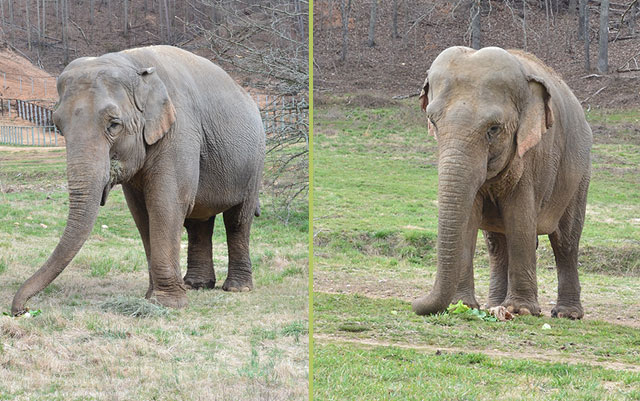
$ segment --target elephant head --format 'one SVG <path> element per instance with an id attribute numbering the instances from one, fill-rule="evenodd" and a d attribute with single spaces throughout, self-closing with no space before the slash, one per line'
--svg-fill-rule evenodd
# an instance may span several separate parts
<path id="1" fill-rule="evenodd" d="M 421 315 L 443 311 L 454 299 L 460 277 L 465 246 L 463 239 L 465 231 L 479 229 L 470 225 L 476 197 L 483 184 L 501 179 L 507 171 L 519 170 L 513 166 L 522 166 L 528 152 L 539 143 L 553 122 L 550 92 L 545 82 L 531 73 L 530 69 L 514 55 L 502 49 L 489 47 L 478 51 L 463 47 L 452 47 L 442 52 L 432 63 L 420 96 L 422 110 L 427 113 L 429 130 L 438 140 L 438 203 L 437 275 L 431 293 L 414 301 L 413 310 Z"/>
<path id="2" fill-rule="evenodd" d="M 13 315 L 24 313 L 26 301 L 47 286 L 63 271 L 80 249 L 88 237 L 96 220 L 99 205 L 104 205 L 109 191 L 114 185 L 128 181 L 142 168 L 149 147 L 168 134 L 175 121 L 176 114 L 166 88 L 153 67 L 137 65 L 123 53 L 112 53 L 97 58 L 87 57 L 75 60 L 68 65 L 58 79 L 57 87 L 60 98 L 53 116 L 54 122 L 65 138 L 67 154 L 67 172 L 69 196 L 69 212 L 66 226 L 57 246 L 44 265 L 20 287 L 13 300 L 12 311 Z"/>

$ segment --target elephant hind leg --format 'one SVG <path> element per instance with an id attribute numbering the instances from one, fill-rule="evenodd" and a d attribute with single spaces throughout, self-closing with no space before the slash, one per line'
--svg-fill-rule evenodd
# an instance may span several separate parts
<path id="1" fill-rule="evenodd" d="M 223 215 L 226 232 L 228 251 L 228 275 L 222 287 L 224 291 L 239 292 L 249 291 L 253 288 L 252 275 L 252 268 L 249 251 L 249 244 L 250 230 L 255 210 L 255 202 L 245 202 L 234 207 L 224 212 Z"/>
<path id="2" fill-rule="evenodd" d="M 487 231 L 483 231 L 488 251 L 490 263 L 490 279 L 489 292 L 487 306 L 489 308 L 502 304 L 506 298 L 508 287 L 508 252 L 506 236 L 501 233 Z"/>
<path id="3" fill-rule="evenodd" d="M 553 249 L 557 267 L 558 283 L 558 296 L 556 304 L 551 313 L 552 317 L 563 317 L 571 319 L 580 319 L 585 315 L 580 300 L 581 290 L 577 268 L 579 243 L 583 227 L 585 215 L 587 190 L 589 182 L 588 178 L 581 183 L 579 190 L 560 220 L 557 230 L 548 236 Z"/>
<path id="4" fill-rule="evenodd" d="M 205 221 L 201 221 L 186 219 L 184 224 L 188 234 L 188 247 L 187 270 L 184 281 L 186 287 L 192 289 L 209 288 L 214 288 L 216 281 L 212 257 L 212 238 L 214 226 L 215 216 L 213 216 Z"/>

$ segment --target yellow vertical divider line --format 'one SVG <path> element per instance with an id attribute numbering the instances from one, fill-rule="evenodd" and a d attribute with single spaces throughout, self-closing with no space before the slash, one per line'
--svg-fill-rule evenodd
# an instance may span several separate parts
<path id="1" fill-rule="evenodd" d="M 313 268 L 314 264 L 313 253 L 313 241 L 314 237 L 313 220 L 313 200 L 314 196 L 313 173 L 313 74 L 313 0 L 309 0 L 309 6 L 308 27 L 309 31 L 308 38 L 309 42 L 308 46 L 309 50 L 308 68 L 309 82 L 309 154 L 308 162 L 309 178 L 309 195 L 308 199 L 309 205 L 309 223 L 308 227 L 309 249 L 309 262 L 308 305 L 309 309 L 308 316 L 309 321 L 308 325 L 309 347 L 309 400 L 313 401 L 313 353 L 314 349 L 313 334 Z"/>

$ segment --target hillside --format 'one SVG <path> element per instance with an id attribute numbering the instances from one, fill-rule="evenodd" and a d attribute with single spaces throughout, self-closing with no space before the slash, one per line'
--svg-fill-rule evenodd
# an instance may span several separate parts
<path id="1" fill-rule="evenodd" d="M 375 39 L 375 47 L 369 47 L 367 43 L 370 1 L 354 1 L 349 16 L 348 50 L 346 62 L 340 61 L 342 45 L 342 24 L 339 2 L 321 0 L 314 3 L 314 83 L 319 93 L 373 93 L 380 97 L 414 94 L 419 90 L 430 64 L 441 51 L 452 45 L 469 45 L 469 8 L 464 7 L 464 2 L 444 0 L 414 2 L 409 9 L 406 2 L 399 1 L 398 20 L 399 38 L 392 38 L 392 2 L 380 2 L 377 11 Z M 618 40 L 614 42 L 624 4 L 613 4 L 610 14 L 609 74 L 601 77 L 584 77 L 596 73 L 597 53 L 598 6 L 590 1 L 591 72 L 584 69 L 584 44 L 577 40 L 577 16 L 569 15 L 564 1 L 552 1 L 558 8 L 552 6 L 548 32 L 545 9 L 537 6 L 544 3 L 528 0 L 526 12 L 527 28 L 523 30 L 522 2 L 487 2 L 488 6 L 482 13 L 482 46 L 497 46 L 505 48 L 525 48 L 525 31 L 527 40 L 526 50 L 533 53 L 557 71 L 566 81 L 586 108 L 632 108 L 640 106 L 640 72 L 615 72 L 630 59 L 632 68 L 640 50 L 640 35 L 632 33 L 630 25 L 623 24 Z M 367 96 L 355 96 L 353 102 L 368 102 L 377 101 Z"/>

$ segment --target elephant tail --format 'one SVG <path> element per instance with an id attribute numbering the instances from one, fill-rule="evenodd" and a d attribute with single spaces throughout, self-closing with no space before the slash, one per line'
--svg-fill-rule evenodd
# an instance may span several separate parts
<path id="1" fill-rule="evenodd" d="M 261 215 L 261 211 L 260 204 L 259 200 L 258 200 L 255 211 L 254 212 L 255 217 L 259 217 Z"/>

